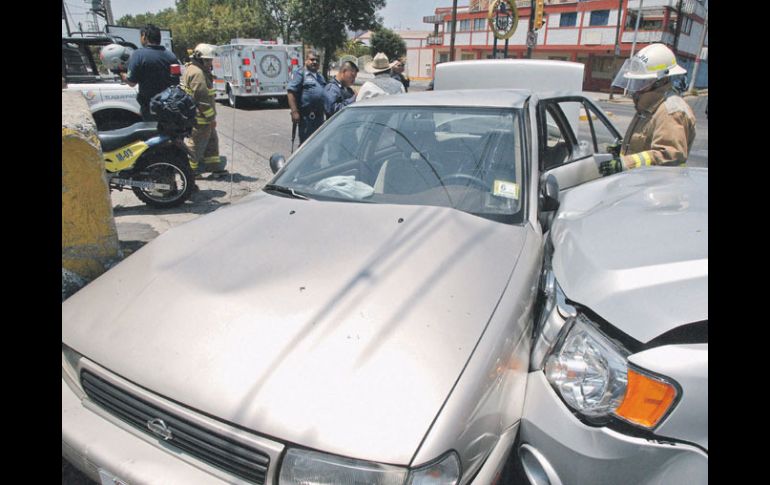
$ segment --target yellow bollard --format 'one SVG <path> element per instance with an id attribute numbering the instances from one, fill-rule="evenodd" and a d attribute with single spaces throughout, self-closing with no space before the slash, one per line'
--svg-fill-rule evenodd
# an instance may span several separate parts
<path id="1" fill-rule="evenodd" d="M 96 127 L 86 101 L 80 92 L 62 91 L 62 285 L 63 299 L 101 274 L 122 257 L 112 210 L 112 206 L 100 144 L 96 135 Z"/>

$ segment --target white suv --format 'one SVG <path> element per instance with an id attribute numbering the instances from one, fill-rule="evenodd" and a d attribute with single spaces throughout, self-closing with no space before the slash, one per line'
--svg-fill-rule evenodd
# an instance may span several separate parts
<path id="1" fill-rule="evenodd" d="M 133 44 L 117 41 L 110 37 L 62 38 L 62 75 L 67 84 L 66 90 L 81 92 L 87 101 L 94 117 L 98 130 L 102 131 L 122 128 L 141 121 L 140 107 L 136 99 L 137 89 L 121 82 L 117 76 L 109 72 L 99 61 L 98 52 L 101 47 L 113 43 L 120 43 L 133 47 Z"/>

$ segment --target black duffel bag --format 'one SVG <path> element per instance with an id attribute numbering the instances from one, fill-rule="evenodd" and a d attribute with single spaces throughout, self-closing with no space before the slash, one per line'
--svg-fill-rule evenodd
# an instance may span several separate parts
<path id="1" fill-rule="evenodd" d="M 189 134 L 195 122 L 197 108 L 195 103 L 191 96 L 186 93 L 177 85 L 173 85 L 152 97 L 149 106 L 150 112 L 156 116 L 158 121 L 158 132 L 173 135 L 184 135 Z"/>

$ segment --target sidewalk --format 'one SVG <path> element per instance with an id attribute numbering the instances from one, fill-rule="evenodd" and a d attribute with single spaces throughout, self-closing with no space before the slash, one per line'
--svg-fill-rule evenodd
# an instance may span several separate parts
<path id="1" fill-rule="evenodd" d="M 622 92 L 613 92 L 613 99 L 609 99 L 609 92 L 594 92 L 584 91 L 584 95 L 596 101 L 608 102 L 622 104 L 627 104 L 632 105 L 633 103 L 631 96 L 623 96 Z M 708 88 L 698 89 L 696 95 L 686 94 L 683 96 L 684 98 L 693 97 L 708 96 Z"/>

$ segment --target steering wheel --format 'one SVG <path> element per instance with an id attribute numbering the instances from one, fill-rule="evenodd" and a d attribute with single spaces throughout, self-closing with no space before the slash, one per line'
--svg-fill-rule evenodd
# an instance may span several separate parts
<path id="1" fill-rule="evenodd" d="M 489 190 L 488 184 L 478 177 L 464 173 L 457 172 L 446 176 L 442 176 L 441 179 L 442 183 L 449 185 L 468 185 L 467 181 L 470 182 L 481 188 L 485 191 Z M 464 180 L 467 183 L 459 183 Z"/>

